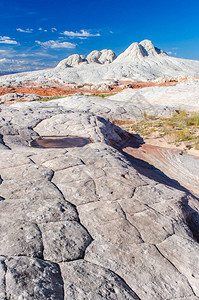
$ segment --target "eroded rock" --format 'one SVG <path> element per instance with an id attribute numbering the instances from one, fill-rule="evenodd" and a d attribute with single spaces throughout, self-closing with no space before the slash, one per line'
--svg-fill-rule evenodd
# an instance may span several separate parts
<path id="1" fill-rule="evenodd" d="M 119 299 L 123 299 L 127 300 L 134 299 L 139 300 L 139 298 L 120 277 L 115 274 L 111 271 L 94 264 L 81 260 L 77 262 L 61 263 L 60 266 L 62 271 L 62 275 L 65 283 L 64 287 L 66 291 L 64 299 L 78 299 L 76 300 L 86 299 L 90 300 L 94 299 L 98 300 L 103 299 L 112 299 L 114 300 Z"/>
<path id="2" fill-rule="evenodd" d="M 6 287 L 6 297 L 13 300 L 16 299 L 50 299 L 55 300 L 64 298 L 63 282 L 60 271 L 59 266 L 55 264 L 50 262 L 46 262 L 38 259 L 33 259 L 25 257 L 15 257 L 13 258 L 5 259 L 6 271 L 5 277 Z"/>
<path id="3" fill-rule="evenodd" d="M 18 299 L 72 299 L 76 300 L 87 299 L 140 299 L 145 300 L 198 299 L 198 272 L 197 265 L 198 246 L 188 223 L 192 215 L 195 222 L 191 225 L 197 227 L 198 200 L 171 186 L 168 178 L 167 187 L 151 168 L 148 178 L 139 161 L 131 160 L 109 145 L 120 145 L 124 132 L 104 119 L 87 112 L 73 112 L 52 103 L 31 103 L 21 106 L 2 108 L 0 123 L 1 134 L 7 148 L 0 149 L 0 223 L 2 234 L 0 245 L 1 262 L 0 267 L 0 298 Z M 36 135 L 63 136 L 70 134 L 91 138 L 94 142 L 81 148 L 53 149 L 39 149 L 30 147 L 30 142 Z"/>
<path id="4" fill-rule="evenodd" d="M 0 96 L 0 103 L 4 103 L 12 101 L 17 101 L 15 100 L 22 101 L 33 101 L 38 100 L 42 98 L 40 95 L 36 94 L 32 94 L 18 93 L 8 93 L 2 96 Z"/>
<path id="5" fill-rule="evenodd" d="M 70 261 L 78 259 L 83 258 L 85 250 L 90 243 L 91 243 L 92 239 L 88 232 L 77 222 L 71 221 L 61 221 L 63 222 L 44 223 L 40 225 L 42 233 L 44 248 L 44 259 L 56 262 Z"/>

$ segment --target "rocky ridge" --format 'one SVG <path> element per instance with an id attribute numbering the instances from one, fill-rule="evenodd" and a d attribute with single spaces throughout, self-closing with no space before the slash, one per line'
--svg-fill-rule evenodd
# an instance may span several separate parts
<path id="1" fill-rule="evenodd" d="M 141 162 L 133 160 L 116 149 L 127 136 L 125 132 L 105 119 L 85 110 L 81 105 L 76 109 L 68 109 L 62 99 L 43 103 L 20 103 L 10 106 L 1 106 L 0 126 L 1 130 L 0 152 L 2 158 L 0 162 L 0 207 L 0 224 L 3 233 L 0 245 L 1 256 L 0 281 L 1 299 L 79 299 L 159 299 L 181 299 L 194 300 L 199 299 L 198 280 L 198 245 L 199 231 L 197 218 L 199 209 L 198 200 L 184 191 L 179 186 L 174 188 L 172 181 L 168 179 L 167 184 L 163 183 L 162 177 L 149 168 L 147 173 Z M 49 137 L 70 135 L 91 138 L 93 142 L 82 148 L 60 149 L 39 149 L 30 147 L 30 141 L 44 135 Z M 109 117 L 110 111 L 103 110 L 104 117 Z"/>
<path id="2" fill-rule="evenodd" d="M 115 52 L 106 49 L 101 51 L 94 50 L 86 57 L 81 55 L 75 54 L 63 60 L 54 69 L 50 69 L 38 71 L 17 74 L 0 77 L 0 85 L 7 84 L 15 85 L 21 82 L 33 82 L 40 83 L 49 81 L 53 82 L 57 81 L 61 83 L 76 83 L 80 84 L 87 83 L 99 83 L 110 79 L 117 80 L 144 81 L 155 80 L 160 77 L 169 77 L 173 78 L 179 76 L 186 76 L 190 75 L 198 77 L 199 75 L 199 61 L 177 58 L 169 56 L 163 51 L 154 46 L 151 41 L 145 40 L 139 43 L 134 43 L 125 51 L 116 58 Z"/>
<path id="3" fill-rule="evenodd" d="M 73 67 L 82 64 L 93 64 L 91 63 L 103 64 L 112 63 L 116 58 L 116 54 L 111 50 L 104 49 L 104 50 L 99 51 L 95 50 L 90 53 L 87 57 L 82 55 L 74 54 L 63 60 L 59 62 L 59 63 L 57 66 L 58 69 L 63 69 L 69 67 Z"/>

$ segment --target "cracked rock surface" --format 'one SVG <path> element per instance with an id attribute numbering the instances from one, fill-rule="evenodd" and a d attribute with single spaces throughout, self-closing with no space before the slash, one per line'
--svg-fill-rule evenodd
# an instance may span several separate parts
<path id="1" fill-rule="evenodd" d="M 1 231 L 0 250 L 0 299 L 50 299 L 91 300 L 95 299 L 120 300 L 126 299 L 157 300 L 181 299 L 194 300 L 199 299 L 199 261 L 197 237 L 199 230 L 197 220 L 199 205 L 197 199 L 181 190 L 173 188 L 170 184 L 164 184 L 155 176 L 148 176 L 127 157 L 111 146 L 121 141 L 122 130 L 106 120 L 91 113 L 70 110 L 63 106 L 44 103 L 29 103 L 25 105 L 11 106 L 1 106 L 0 127 L 0 227 Z M 40 136 L 60 137 L 69 135 L 90 138 L 93 142 L 81 148 L 54 149 L 50 148 L 42 149 L 30 147 L 30 142 Z"/>

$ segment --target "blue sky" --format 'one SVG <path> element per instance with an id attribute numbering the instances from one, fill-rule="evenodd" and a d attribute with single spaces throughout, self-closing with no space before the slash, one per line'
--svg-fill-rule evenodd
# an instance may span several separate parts
<path id="1" fill-rule="evenodd" d="M 85 1 L 73 0 L 50 0 L 46 1 L 42 0 L 0 0 L 0 70 L 9 71 L 21 71 L 39 69 L 49 67 L 53 67 L 62 59 L 72 54 L 77 53 L 86 55 L 93 50 L 101 50 L 105 48 L 111 49 L 115 51 L 117 55 L 123 51 L 133 42 L 139 42 L 144 39 L 150 39 L 155 46 L 162 49 L 173 56 L 199 60 L 199 0 L 169 0 L 165 1 L 133 0 L 120 1 L 116 0 Z"/>

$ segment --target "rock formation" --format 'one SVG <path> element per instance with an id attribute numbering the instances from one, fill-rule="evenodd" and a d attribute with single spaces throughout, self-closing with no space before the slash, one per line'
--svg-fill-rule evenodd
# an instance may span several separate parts
<path id="1" fill-rule="evenodd" d="M 100 63 L 98 59 L 100 58 L 101 54 L 101 52 L 96 50 L 92 51 L 89 55 L 88 53 L 87 60 L 89 63 Z"/>
<path id="2" fill-rule="evenodd" d="M 179 76 L 185 77 L 189 75 L 197 77 L 199 76 L 199 61 L 178 58 L 169 56 L 163 51 L 154 46 L 151 41 L 145 40 L 139 43 L 134 43 L 127 48 L 124 52 L 117 57 L 113 51 L 105 49 L 101 51 L 93 50 L 87 57 L 76 54 L 70 56 L 62 61 L 53 69 L 22 73 L 18 74 L 3 76 L 0 77 L 0 85 L 7 85 L 11 84 L 16 85 L 20 82 L 30 82 L 42 83 L 47 81 L 58 82 L 76 83 L 80 84 L 87 83 L 91 83 L 95 84 L 107 80 L 119 80 L 142 81 L 155 80 L 159 78 L 173 78 Z"/>
<path id="3" fill-rule="evenodd" d="M 150 56 L 166 55 L 166 53 L 159 49 L 155 47 L 154 46 L 150 40 L 144 40 L 140 43 L 136 43 L 136 42 L 130 45 L 123 53 L 119 55 L 116 61 L 117 62 L 132 61 L 137 59 L 141 59 L 145 57 Z"/>
<path id="4" fill-rule="evenodd" d="M 19 100 L 20 101 L 33 101 L 38 100 L 42 98 L 40 95 L 34 94 L 17 93 L 7 93 L 7 94 L 0 96 L 0 102 L 1 104 L 7 102 Z"/>
<path id="5" fill-rule="evenodd" d="M 105 49 L 100 51 L 101 53 L 101 54 L 98 60 L 100 60 L 98 61 L 102 64 L 112 63 L 117 57 L 115 53 L 111 50 L 110 50 Z"/>
<path id="6" fill-rule="evenodd" d="M 10 106 L 2 105 L 0 119 L 1 136 L 0 143 L 0 225 L 1 229 L 0 254 L 0 299 L 69 299 L 73 300 L 114 299 L 158 300 L 181 299 L 194 300 L 199 299 L 198 279 L 199 269 L 198 242 L 199 237 L 198 218 L 199 205 L 197 199 L 187 193 L 179 186 L 174 187 L 173 182 L 168 177 L 165 183 L 161 174 L 153 171 L 150 166 L 143 168 L 142 162 L 125 155 L 121 150 L 121 145 L 128 136 L 125 132 L 105 119 L 85 110 L 85 106 L 79 105 L 75 110 L 65 106 L 63 99 L 44 103 L 20 103 Z M 90 138 L 93 142 L 81 148 L 53 149 L 30 148 L 30 142 L 40 136 L 61 137 L 68 135 Z M 104 110 L 103 115 L 108 118 L 111 110 Z"/>
<path id="7" fill-rule="evenodd" d="M 87 58 L 81 55 L 75 54 L 74 54 L 65 59 L 60 62 L 57 66 L 59 68 L 64 68 L 76 66 L 82 63 L 88 63 L 86 59 Z"/>
<path id="8" fill-rule="evenodd" d="M 112 63 L 116 58 L 116 57 L 115 53 L 111 50 L 103 49 L 105 50 L 99 51 L 95 50 L 90 53 L 87 57 L 82 55 L 74 54 L 63 60 L 57 65 L 57 68 L 61 68 L 63 69 L 69 67 L 73 67 L 79 65 L 83 63 L 88 64 L 94 64 L 92 63 L 103 64 Z"/>
<path id="9" fill-rule="evenodd" d="M 189 111 L 199 110 L 199 79 L 190 79 L 182 82 L 176 85 L 165 87 L 149 87 L 141 89 L 127 89 L 121 92 L 109 97 L 110 100 L 123 102 L 124 107 L 127 104 L 136 105 L 140 107 L 144 105 L 148 104 L 148 106 L 152 106 L 154 111 L 153 114 L 154 115 L 158 114 L 159 107 L 171 107 L 175 109 L 185 109 Z"/>

